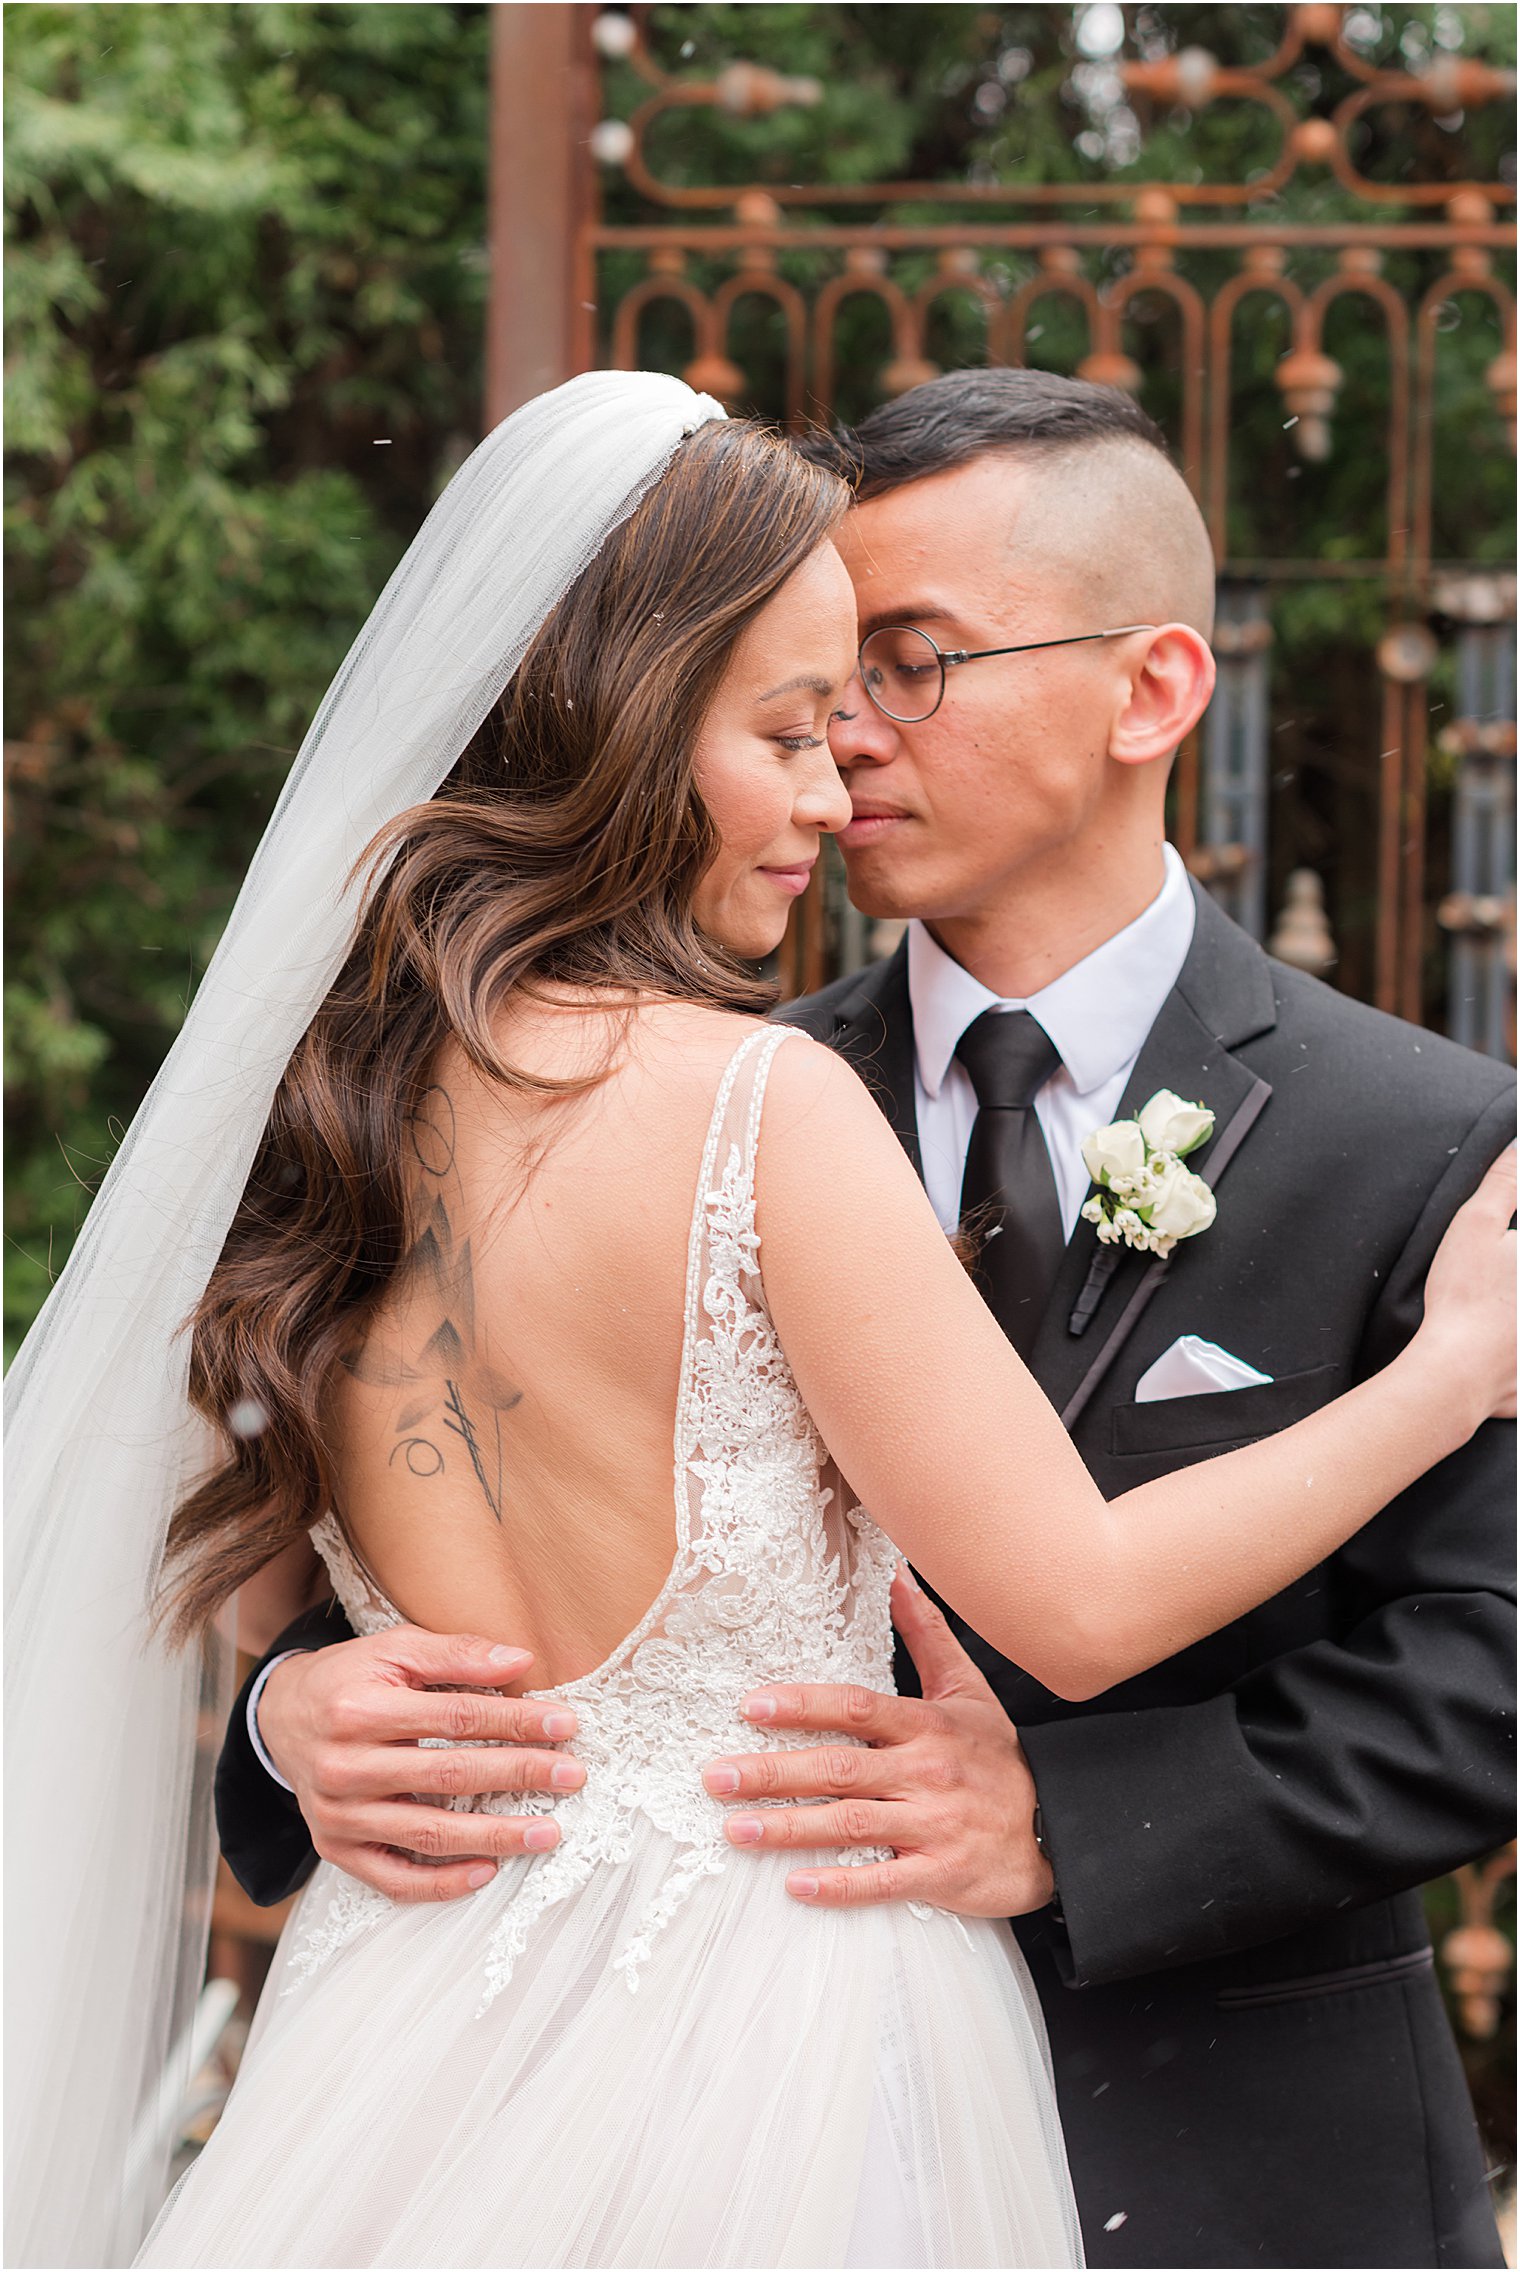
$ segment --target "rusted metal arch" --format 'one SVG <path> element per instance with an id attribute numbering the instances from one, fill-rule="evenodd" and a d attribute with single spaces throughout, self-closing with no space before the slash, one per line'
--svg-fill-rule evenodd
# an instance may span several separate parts
<path id="1" fill-rule="evenodd" d="M 984 329 L 984 343 L 989 364 L 995 360 L 993 351 L 1003 309 L 1002 295 L 975 264 L 975 254 L 939 253 L 937 269 L 911 296 L 920 349 L 926 344 L 928 320 L 936 303 L 956 292 L 979 303 Z"/>
<path id="2" fill-rule="evenodd" d="M 879 266 L 852 265 L 822 286 L 814 302 L 813 319 L 814 350 L 813 365 L 815 393 L 826 410 L 833 402 L 835 362 L 834 327 L 837 311 L 846 299 L 860 295 L 877 298 L 887 313 L 897 361 L 909 359 L 913 341 L 912 311 L 901 288 L 884 273 L 884 255 Z"/>
<path id="3" fill-rule="evenodd" d="M 1344 38 L 1343 10 L 1337 6 L 1291 6 L 1282 38 L 1273 54 L 1257 66 L 1223 66 L 1205 50 L 1119 66 L 1126 88 L 1166 101 L 1187 100 L 1196 108 L 1221 100 L 1250 101 L 1271 111 L 1283 129 L 1283 149 L 1267 173 L 1248 183 L 1178 183 L 1167 185 L 1179 205 L 1201 208 L 1243 207 L 1287 183 L 1302 165 L 1326 165 L 1352 193 L 1376 203 L 1439 204 L 1455 184 L 1384 185 L 1361 175 L 1351 162 L 1345 135 L 1359 117 L 1387 102 L 1482 106 L 1512 92 L 1512 77 L 1477 61 L 1441 58 L 1425 73 L 1391 72 L 1357 55 Z M 629 178 L 651 202 L 671 210 L 715 212 L 733 203 L 734 192 L 725 186 L 668 184 L 652 171 L 643 150 L 647 133 L 659 118 L 679 108 L 724 108 L 741 115 L 763 114 L 791 100 L 806 99 L 809 85 L 766 67 L 735 63 L 713 80 L 681 81 L 660 67 L 648 50 L 641 7 L 634 10 L 635 37 L 628 59 L 652 91 L 628 122 L 633 146 L 625 162 Z M 1057 208 L 1083 203 L 1124 205 L 1136 195 L 1133 185 L 1099 181 L 1082 184 L 970 183 L 776 184 L 769 193 L 780 206 L 832 207 L 911 202 L 974 208 Z M 1359 85 L 1328 119 L 1302 117 L 1277 82 L 1308 47 L 1323 47 Z M 1514 184 L 1492 184 L 1489 194 L 1513 200 Z"/>
<path id="4" fill-rule="evenodd" d="M 1074 254 L 1059 265 L 1055 258 L 1046 259 L 1040 273 L 1017 288 L 1009 297 L 1003 314 L 1002 350 L 994 359 L 999 362 L 1024 366 L 1028 312 L 1042 297 L 1061 296 L 1074 299 L 1087 317 L 1089 353 L 1097 349 L 1103 317 L 1096 287 L 1081 271 Z"/>
<path id="5" fill-rule="evenodd" d="M 1328 124 L 1333 133 L 1324 140 L 1324 159 L 1341 185 L 1366 202 L 1406 206 L 1448 205 L 1453 198 L 1476 193 L 1488 199 L 1514 201 L 1517 185 L 1494 182 L 1380 183 L 1361 173 L 1351 161 L 1347 137 L 1350 126 L 1370 111 L 1390 102 L 1419 102 L 1429 107 L 1435 97 L 1433 81 L 1408 75 L 1382 74 L 1353 93 L 1332 111 Z M 1503 76 L 1476 62 L 1460 63 L 1453 74 L 1453 87 L 1466 89 L 1456 99 L 1476 106 L 1500 99 L 1506 90 Z"/>
<path id="6" fill-rule="evenodd" d="M 916 344 L 926 367 L 932 365 L 936 376 L 941 368 L 927 352 L 929 320 L 940 301 L 958 297 L 975 305 L 982 325 L 984 352 L 988 363 L 993 363 L 992 344 L 1001 311 L 1001 300 L 996 293 L 979 290 L 972 279 L 940 278 L 912 293 L 911 304 Z"/>
<path id="7" fill-rule="evenodd" d="M 722 351 L 727 357 L 731 312 L 745 298 L 767 299 L 780 310 L 785 327 L 786 351 L 786 419 L 789 426 L 800 427 L 805 416 L 807 311 L 803 296 L 790 282 L 763 266 L 747 265 L 717 288 L 712 301 L 715 331 L 722 343 Z"/>
<path id="8" fill-rule="evenodd" d="M 1209 327 L 1211 388 L 1208 416 L 1208 458 L 1205 516 L 1217 561 L 1223 565 L 1228 553 L 1228 441 L 1232 386 L 1233 319 L 1236 310 L 1245 299 L 1260 292 L 1277 298 L 1287 307 L 1296 339 L 1302 327 L 1304 302 L 1299 286 L 1277 268 L 1265 264 L 1276 248 L 1259 247 L 1259 265 L 1249 265 L 1219 289 L 1209 308 Z"/>
<path id="9" fill-rule="evenodd" d="M 1410 443 L 1409 312 L 1403 296 L 1384 278 L 1370 269 L 1344 268 L 1324 281 L 1312 292 L 1303 310 L 1303 342 L 1310 351 L 1323 352 L 1324 321 L 1329 308 L 1342 298 L 1360 296 L 1372 300 L 1384 313 L 1388 337 L 1390 392 L 1389 401 L 1386 554 L 1390 569 L 1402 569 L 1409 552 L 1409 465 Z"/>
<path id="10" fill-rule="evenodd" d="M 1276 79 L 1300 59 L 1307 45 L 1327 46 L 1342 39 L 1342 8 L 1337 5 L 1291 5 L 1287 11 L 1287 21 L 1278 47 L 1266 61 L 1255 68 L 1257 76 L 1269 80 Z"/>
<path id="11" fill-rule="evenodd" d="M 658 119 L 676 109 L 724 107 L 742 112 L 768 111 L 789 98 L 785 76 L 758 66 L 734 66 L 717 80 L 679 81 L 664 72 L 649 54 L 641 32 L 629 59 L 653 90 L 627 121 L 634 145 L 625 162 L 629 180 L 653 203 L 678 211 L 716 211 L 733 202 L 733 191 L 721 185 L 686 185 L 664 182 L 650 167 L 644 153 L 645 136 Z M 781 205 L 830 206 L 905 202 L 1002 208 L 1128 202 L 1136 193 L 1131 185 L 1097 182 L 1083 184 L 925 183 L 891 182 L 875 184 L 775 184 L 769 192 Z M 1267 174 L 1250 183 L 1190 183 L 1170 185 L 1179 203 L 1204 207 L 1244 206 L 1289 180 L 1305 154 L 1295 143 L 1298 115 L 1264 68 L 1253 70 L 1215 66 L 1205 100 L 1230 99 L 1252 101 L 1272 111 L 1284 128 L 1284 150 Z M 1169 100 L 1177 93 L 1175 58 L 1151 64 L 1128 64 L 1120 70 L 1126 84 Z M 1273 76 L 1281 72 L 1304 45 L 1304 34 L 1290 35 L 1269 62 Z"/>
<path id="12" fill-rule="evenodd" d="M 1247 183 L 1185 184 L 1167 182 L 1166 191 L 1180 203 L 1217 206 L 1250 204 L 1288 184 L 1303 159 L 1314 154 L 1300 142 L 1300 116 L 1283 91 L 1252 72 L 1215 65 L 1202 92 L 1188 96 L 1188 66 L 1180 55 L 1154 61 L 1121 65 L 1119 74 L 1126 88 L 1149 94 L 1164 102 L 1190 101 L 1195 108 L 1211 107 L 1220 100 L 1250 101 L 1271 112 L 1283 130 L 1283 144 L 1277 158 L 1265 172 Z M 1139 193 L 1140 184 L 1129 189 L 1132 200 Z"/>
<path id="13" fill-rule="evenodd" d="M 1179 312 L 1182 339 L 1183 369 L 1182 447 L 1183 471 L 1196 496 L 1201 493 L 1204 481 L 1204 392 L 1206 321 L 1204 301 L 1195 287 L 1168 266 L 1142 264 L 1098 295 L 1100 320 L 1107 335 L 1103 343 L 1119 354 L 1123 353 L 1123 314 L 1132 301 L 1152 293 L 1171 300 Z"/>
<path id="14" fill-rule="evenodd" d="M 699 289 L 681 277 L 667 272 L 657 272 L 634 286 L 620 300 L 614 315 L 611 342 L 611 367 L 615 369 L 638 369 L 638 327 L 645 309 L 664 299 L 683 307 L 692 319 L 693 363 L 719 353 L 711 303 Z"/>
<path id="15" fill-rule="evenodd" d="M 1273 53 L 1261 63 L 1250 68 L 1251 75 L 1266 82 L 1278 79 L 1299 60 L 1308 46 L 1319 46 L 1331 52 L 1347 74 L 1367 83 L 1386 75 L 1379 66 L 1358 55 L 1347 43 L 1344 32 L 1344 7 L 1332 4 L 1299 4 L 1288 6 L 1282 37 Z M 643 37 L 644 6 L 635 5 L 631 11 L 638 36 L 627 59 L 643 79 L 654 88 L 673 84 L 672 77 L 653 58 Z"/>
<path id="16" fill-rule="evenodd" d="M 1413 478 L 1413 542 L 1416 561 L 1427 565 L 1431 557 L 1433 514 L 1434 399 L 1437 345 L 1436 319 L 1443 305 L 1467 292 L 1489 298 L 1500 314 L 1505 353 L 1509 357 L 1512 375 L 1516 344 L 1515 301 L 1500 280 L 1478 269 L 1455 266 L 1432 284 L 1420 301 L 1416 317 L 1416 381 Z M 1511 423 L 1510 442 L 1514 448 L 1514 429 Z"/>

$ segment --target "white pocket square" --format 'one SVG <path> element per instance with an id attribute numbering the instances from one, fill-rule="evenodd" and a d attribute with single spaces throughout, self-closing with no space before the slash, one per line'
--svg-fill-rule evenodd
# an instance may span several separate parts
<path id="1" fill-rule="evenodd" d="M 1143 1374 L 1135 1389 L 1135 1402 L 1142 1403 L 1271 1383 L 1271 1377 L 1196 1334 L 1179 1337 Z"/>

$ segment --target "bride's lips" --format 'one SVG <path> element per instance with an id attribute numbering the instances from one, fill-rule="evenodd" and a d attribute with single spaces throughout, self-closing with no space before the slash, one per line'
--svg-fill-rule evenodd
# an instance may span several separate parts
<path id="1" fill-rule="evenodd" d="M 788 867 L 763 866 L 758 870 L 784 891 L 799 896 L 807 889 L 816 864 L 814 860 Z"/>
<path id="2" fill-rule="evenodd" d="M 861 848 L 878 842 L 910 817 L 899 809 L 880 805 L 863 804 L 855 806 L 852 820 L 840 833 L 838 840 L 844 849 Z"/>

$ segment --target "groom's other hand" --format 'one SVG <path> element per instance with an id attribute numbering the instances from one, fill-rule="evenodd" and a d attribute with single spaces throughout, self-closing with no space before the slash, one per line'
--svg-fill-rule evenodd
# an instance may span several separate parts
<path id="1" fill-rule="evenodd" d="M 585 1781 L 580 1763 L 555 1750 L 531 1748 L 574 1737 L 576 1714 L 561 1704 L 500 1696 L 491 1690 L 520 1680 L 532 1656 L 473 1636 L 446 1636 L 402 1624 L 381 1634 L 292 1655 L 273 1668 L 258 1703 L 259 1734 L 275 1766 L 292 1786 L 318 1855 L 399 1902 L 446 1902 L 483 1887 L 504 1857 L 547 1849 L 559 1841 L 553 1820 L 451 1810 L 442 1802 L 469 1794 L 571 1790 Z M 432 1692 L 441 1683 L 462 1683 L 478 1693 Z"/>
<path id="2" fill-rule="evenodd" d="M 756 1692 L 740 1706 L 745 1716 L 768 1727 L 850 1733 L 863 1744 L 768 1752 L 714 1761 L 703 1773 L 709 1794 L 735 1803 L 726 1827 L 729 1842 L 763 1851 L 861 1846 L 893 1848 L 894 1860 L 792 1872 L 787 1890 L 815 1906 L 854 1906 L 915 1899 L 964 1914 L 1004 1917 L 1039 1909 L 1053 1897 L 1052 1873 L 1034 1838 L 1035 1788 L 1018 1735 L 992 1691 L 928 1597 L 901 1571 L 893 1587 L 893 1617 L 921 1676 L 922 1700 L 855 1687 L 777 1685 Z M 764 1799 L 767 1805 L 746 1813 L 742 1802 Z M 776 1804 L 790 1798 L 814 1802 L 794 1807 Z"/>

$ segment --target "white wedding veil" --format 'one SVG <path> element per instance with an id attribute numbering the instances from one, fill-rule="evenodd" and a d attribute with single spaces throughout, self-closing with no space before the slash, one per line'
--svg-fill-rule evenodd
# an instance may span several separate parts
<path id="1" fill-rule="evenodd" d="M 185 1024 L 112 1163 L 68 1263 L 14 1365 L 7 1386 L 6 1608 L 7 2262 L 28 2267 L 127 2263 L 164 2191 L 151 2111 L 175 2084 L 170 2061 L 201 1979 L 213 1863 L 209 1781 L 229 1691 L 210 1660 L 228 1647 L 173 1653 L 150 1633 L 149 1610 L 171 1512 L 214 1448 L 187 1401 L 189 1337 L 182 1329 L 216 1265 L 287 1060 L 343 964 L 358 913 L 350 869 L 382 823 L 434 793 L 501 693 L 542 620 L 666 466 L 682 437 L 724 412 L 673 377 L 595 372 L 539 397 L 495 429 L 454 477 L 395 572 L 330 688 L 298 755 Z"/>

